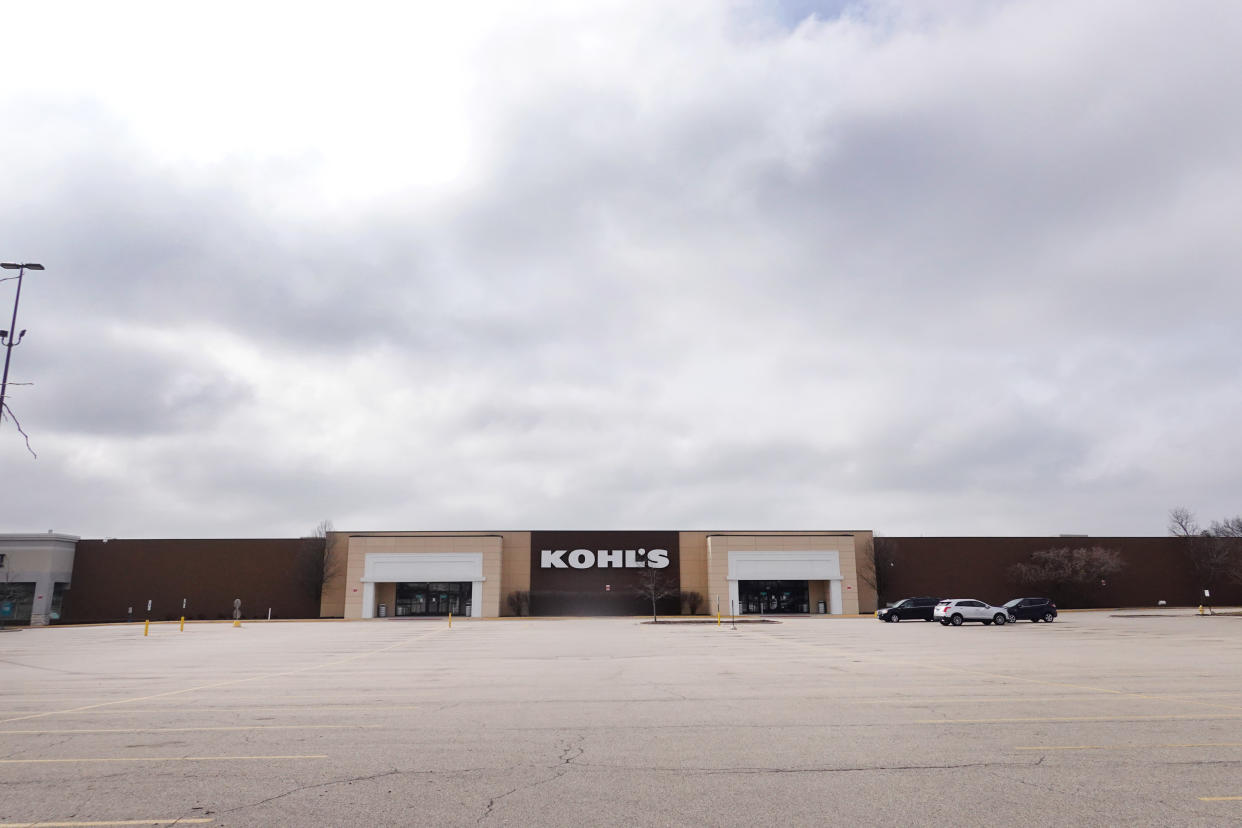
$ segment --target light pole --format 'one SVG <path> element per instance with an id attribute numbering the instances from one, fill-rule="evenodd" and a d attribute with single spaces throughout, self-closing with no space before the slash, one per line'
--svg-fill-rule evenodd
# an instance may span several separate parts
<path id="1" fill-rule="evenodd" d="M 0 422 L 2 422 L 6 410 L 5 400 L 12 348 L 20 342 L 27 331 L 16 331 L 16 322 L 23 277 L 26 269 L 41 271 L 45 269 L 43 265 L 38 263 L 0 263 L 0 268 L 8 270 L 18 270 L 17 281 L 17 287 L 10 329 L 6 331 L 0 329 L 0 343 L 5 346 L 6 351 L 2 378 L 0 378 Z"/>

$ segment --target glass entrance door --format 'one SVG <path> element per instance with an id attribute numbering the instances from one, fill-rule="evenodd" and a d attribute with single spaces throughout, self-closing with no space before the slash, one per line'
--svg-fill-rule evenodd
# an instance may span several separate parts
<path id="1" fill-rule="evenodd" d="M 446 616 L 451 613 L 456 616 L 468 615 L 471 608 L 472 582 L 412 582 L 396 584 L 395 616 Z"/>
<path id="2" fill-rule="evenodd" d="M 740 610 L 742 614 L 800 614 L 809 612 L 809 590 L 807 581 L 738 581 Z"/>

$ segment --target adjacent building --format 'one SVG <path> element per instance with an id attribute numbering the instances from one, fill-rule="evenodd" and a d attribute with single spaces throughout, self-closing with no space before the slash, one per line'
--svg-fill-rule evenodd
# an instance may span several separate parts
<path id="1" fill-rule="evenodd" d="M 65 594 L 71 582 L 78 537 L 50 532 L 44 534 L 14 534 L 0 535 L 0 624 L 27 625 L 45 625 L 60 619 Z"/>

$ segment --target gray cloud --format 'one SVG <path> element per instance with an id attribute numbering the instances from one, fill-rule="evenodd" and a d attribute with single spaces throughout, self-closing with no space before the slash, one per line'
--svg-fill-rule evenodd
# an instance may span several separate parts
<path id="1" fill-rule="evenodd" d="M 159 102 L 106 84 L 0 93 L 3 120 L 32 126 L 0 135 L 1 170 L 0 249 L 50 266 L 27 284 L 20 323 L 32 332 L 15 357 L 14 404 L 42 456 L 32 461 L 7 425 L 0 432 L 0 461 L 28 478 L 0 529 L 48 528 L 112 536 L 298 534 L 328 516 L 341 528 L 869 527 L 896 533 L 1162 532 L 1167 507 L 1185 503 L 1206 516 L 1237 513 L 1238 372 L 1236 215 L 1242 207 L 1242 127 L 1234 51 L 1242 15 L 1226 7 L 1124 9 L 1110 2 L 967 4 L 692 4 L 669 16 L 655 6 L 501 18 L 473 33 L 455 110 L 469 128 L 461 181 L 424 183 L 438 157 L 385 143 L 384 130 L 443 139 L 450 116 L 433 109 L 438 77 L 390 55 L 392 76 L 345 77 L 391 90 L 391 105 L 356 121 L 357 137 L 265 136 L 308 117 L 293 86 L 275 116 L 199 158 L 160 143 Z M 220 78 L 224 95 L 199 93 L 202 130 L 245 109 L 247 89 Z M 324 105 L 347 106 L 349 95 L 328 89 Z M 416 129 L 394 119 L 426 106 Z"/>
<path id="2" fill-rule="evenodd" d="M 220 410 L 244 403 L 252 394 L 245 384 L 216 365 L 208 364 L 197 367 L 183 358 L 152 352 L 138 339 L 115 343 L 99 325 L 82 325 L 67 336 L 54 329 L 34 348 L 30 342 L 32 358 L 24 364 L 23 375 L 49 379 L 21 392 L 17 399 L 30 404 L 29 414 L 42 428 L 100 437 L 194 432 L 211 425 Z"/>

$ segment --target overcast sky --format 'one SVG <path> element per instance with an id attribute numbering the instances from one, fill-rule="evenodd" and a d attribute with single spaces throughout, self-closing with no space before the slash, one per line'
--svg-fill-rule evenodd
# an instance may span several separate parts
<path id="1" fill-rule="evenodd" d="M 24 283 L 7 401 L 30 437 L 36 460 L 10 420 L 0 425 L 0 532 L 59 531 L 90 537 L 300 536 L 327 518 L 339 529 L 872 529 L 887 535 L 1164 534 L 1168 509 L 1186 505 L 1204 521 L 1242 513 L 1242 106 L 1242 5 L 1233 2 L 697 1 L 399 3 L 4 3 L 0 84 L 0 260 L 44 262 Z M 7 328 L 16 282 L 0 282 L 0 314 Z"/>

